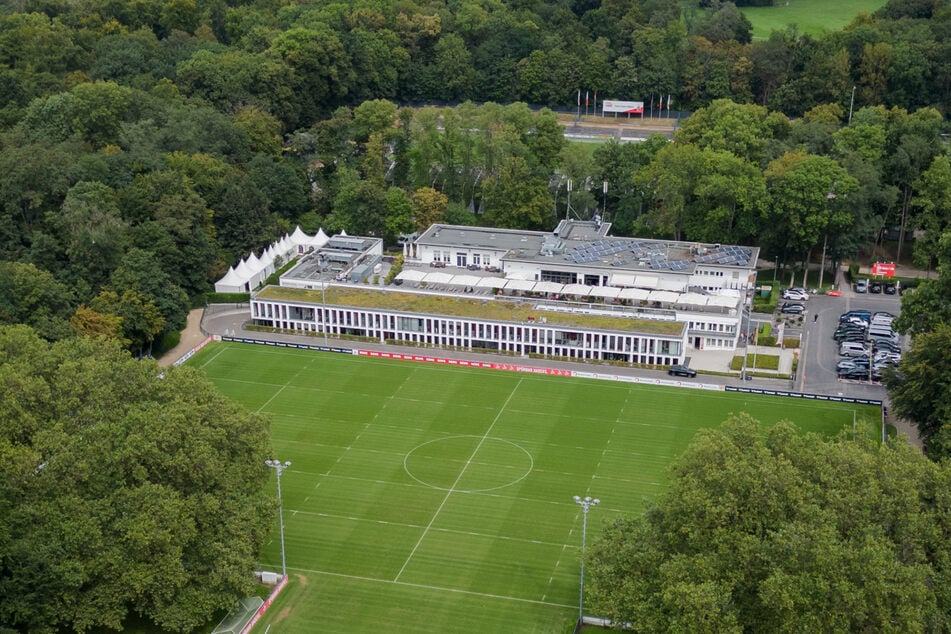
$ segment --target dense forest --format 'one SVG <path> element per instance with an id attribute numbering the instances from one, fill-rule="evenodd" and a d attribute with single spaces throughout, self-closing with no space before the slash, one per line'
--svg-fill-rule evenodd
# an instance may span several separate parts
<path id="1" fill-rule="evenodd" d="M 791 264 L 825 254 L 829 262 L 854 255 L 893 227 L 924 232 L 915 247 L 917 262 L 928 267 L 946 218 L 951 175 L 941 139 L 951 95 L 951 6 L 944 0 L 892 0 L 873 15 L 858 15 L 848 28 L 816 38 L 790 30 L 751 42 L 749 23 L 732 3 L 708 2 L 690 9 L 672 0 L 623 0 L 556 2 L 292 2 L 288 0 L 20 0 L 0 7 L 0 294 L 0 323 L 28 322 L 50 341 L 78 332 L 111 335 L 138 353 L 181 327 L 189 305 L 200 301 L 229 265 L 295 227 L 395 237 L 432 221 L 547 229 L 565 213 L 567 181 L 575 182 L 571 208 L 584 215 L 602 207 L 619 234 L 759 244 L 767 257 Z M 579 90 L 627 100 L 666 95 L 679 107 L 697 110 L 679 127 L 675 144 L 662 137 L 631 145 L 605 144 L 590 152 L 566 143 L 555 109 L 574 110 Z"/>

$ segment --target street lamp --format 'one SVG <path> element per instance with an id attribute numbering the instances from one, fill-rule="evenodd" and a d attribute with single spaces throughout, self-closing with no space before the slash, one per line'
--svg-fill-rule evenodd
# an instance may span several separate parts
<path id="1" fill-rule="evenodd" d="M 601 500 L 588 496 L 582 497 L 575 495 L 573 498 L 574 502 L 580 505 L 583 510 L 583 523 L 582 538 L 581 563 L 579 601 L 579 620 L 578 618 L 579 628 L 583 623 L 583 608 L 584 586 L 584 563 L 586 540 L 586 531 L 587 515 L 590 508 L 599 504 Z"/>
<path id="2" fill-rule="evenodd" d="M 282 565 L 282 574 L 285 579 L 287 577 L 286 568 L 286 561 L 284 537 L 284 529 L 282 503 L 281 484 L 281 475 L 283 471 L 291 466 L 291 461 L 282 462 L 275 459 L 269 459 L 264 462 L 267 466 L 276 470 L 277 478 L 277 488 L 279 508 L 280 533 Z"/>

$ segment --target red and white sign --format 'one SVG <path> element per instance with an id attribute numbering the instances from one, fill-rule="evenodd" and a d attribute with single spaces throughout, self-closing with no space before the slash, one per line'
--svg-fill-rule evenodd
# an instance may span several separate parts
<path id="1" fill-rule="evenodd" d="M 894 277 L 895 273 L 895 264 L 891 263 L 877 262 L 872 265 L 872 276 L 890 277 Z"/>
<path id="2" fill-rule="evenodd" d="M 630 101 L 608 100 L 604 100 L 602 105 L 604 113 L 619 113 L 638 114 L 642 115 L 644 112 L 644 103 L 641 101 Z"/>

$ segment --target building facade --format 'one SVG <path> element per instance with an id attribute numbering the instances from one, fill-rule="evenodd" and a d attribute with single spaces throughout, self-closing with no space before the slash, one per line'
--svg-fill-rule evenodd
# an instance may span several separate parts
<path id="1" fill-rule="evenodd" d="M 317 335 L 365 337 L 384 342 L 421 346 L 495 351 L 509 354 L 654 365 L 681 363 L 695 350 L 734 350 L 744 329 L 745 306 L 754 286 L 757 248 L 610 237 L 607 223 L 564 220 L 553 233 L 442 225 L 434 225 L 403 247 L 405 266 L 392 285 L 368 284 L 371 271 L 379 272 L 382 247 L 377 239 L 333 237 L 325 248 L 306 254 L 298 265 L 281 277 L 280 287 L 267 287 L 251 297 L 251 318 L 255 324 Z"/>

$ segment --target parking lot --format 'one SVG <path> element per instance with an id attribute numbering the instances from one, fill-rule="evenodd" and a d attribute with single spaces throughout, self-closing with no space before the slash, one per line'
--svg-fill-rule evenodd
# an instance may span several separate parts
<path id="1" fill-rule="evenodd" d="M 821 295 L 812 296 L 808 302 L 802 322 L 803 353 L 800 362 L 799 380 L 796 386 L 807 392 L 830 394 L 839 394 L 858 397 L 879 398 L 884 397 L 884 386 L 851 379 L 839 379 L 837 365 L 842 358 L 839 354 L 839 343 L 832 338 L 839 323 L 840 315 L 851 310 L 867 310 L 873 313 L 883 311 L 898 315 L 900 310 L 900 295 L 859 294 L 850 289 L 845 289 L 840 297 Z M 902 344 L 906 345 L 903 337 Z"/>

